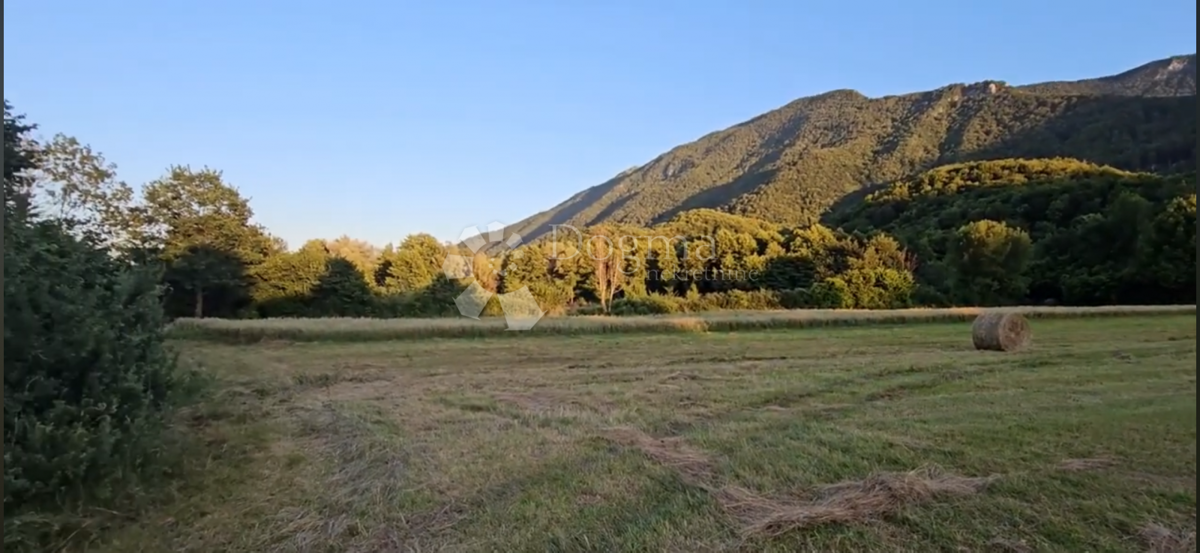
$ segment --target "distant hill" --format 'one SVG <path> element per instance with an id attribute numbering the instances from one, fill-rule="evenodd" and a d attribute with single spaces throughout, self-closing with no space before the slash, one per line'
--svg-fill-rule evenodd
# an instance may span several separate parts
<path id="1" fill-rule="evenodd" d="M 944 164 L 984 159 L 1070 157 L 1131 170 L 1166 171 L 1194 169 L 1196 137 L 1196 67 L 1194 54 L 1155 61 L 1117 75 L 1071 82 L 1054 82 L 1012 87 L 1000 81 L 950 85 L 931 91 L 871 99 L 853 90 L 837 90 L 797 100 L 750 120 L 676 148 L 639 167 L 624 172 L 553 207 L 508 227 L 505 234 L 517 232 L 527 241 L 540 237 L 557 223 L 581 227 L 607 222 L 645 226 L 665 221 L 684 210 L 708 208 L 789 225 L 810 223 L 875 186 L 899 180 Z"/>

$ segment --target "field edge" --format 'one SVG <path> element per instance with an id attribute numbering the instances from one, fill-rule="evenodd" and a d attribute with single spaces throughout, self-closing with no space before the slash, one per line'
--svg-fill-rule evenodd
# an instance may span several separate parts
<path id="1" fill-rule="evenodd" d="M 177 319 L 168 328 L 168 337 L 178 339 L 243 344 L 274 340 L 302 342 L 325 341 L 365 342 L 439 338 L 522 337 L 541 335 L 646 334 L 714 332 L 777 329 L 795 329 L 846 326 L 969 322 L 985 311 L 1015 312 L 1032 319 L 1180 315 L 1196 313 L 1196 305 L 1164 305 L 1154 306 L 1051 307 L 1039 306 L 988 308 L 903 309 L 882 311 L 852 310 L 725 311 L 690 315 L 604 316 L 581 316 L 544 318 L 527 331 L 509 331 L 504 318 L 471 319 L 465 318 L 407 319 L 343 318 L 213 319 Z"/>

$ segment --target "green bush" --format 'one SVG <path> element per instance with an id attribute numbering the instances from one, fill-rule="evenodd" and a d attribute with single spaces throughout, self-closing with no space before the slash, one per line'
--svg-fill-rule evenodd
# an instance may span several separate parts
<path id="1" fill-rule="evenodd" d="M 779 292 L 771 290 L 757 290 L 753 291 L 732 290 L 712 295 L 711 302 L 715 304 L 718 309 L 735 310 L 774 310 L 782 308 Z"/>
<path id="2" fill-rule="evenodd" d="M 779 302 L 781 307 L 785 309 L 797 309 L 810 308 L 814 305 L 812 302 L 812 298 L 810 290 L 802 288 L 783 290 L 779 292 Z"/>
<path id="3" fill-rule="evenodd" d="M 36 549 L 62 529 L 63 519 L 80 507 L 110 504 L 150 477 L 163 458 L 161 432 L 170 409 L 188 381 L 164 345 L 164 322 L 156 273 L 130 269 L 90 241 L 73 236 L 61 222 L 37 221 L 20 216 L 6 204 L 4 227 L 4 545 L 7 550 Z"/>
<path id="4" fill-rule="evenodd" d="M 853 309 L 855 305 L 854 295 L 850 284 L 840 277 L 829 277 L 813 286 L 810 296 L 814 307 L 825 309 Z"/>
<path id="5" fill-rule="evenodd" d="M 568 314 L 576 316 L 597 316 L 604 315 L 605 313 L 602 307 L 598 304 L 583 304 L 572 308 L 568 312 Z"/>
<path id="6" fill-rule="evenodd" d="M 692 293 L 685 297 L 681 297 L 657 293 L 620 298 L 614 301 L 611 307 L 610 315 L 627 316 L 683 313 L 696 313 L 721 310 L 768 310 L 813 308 L 825 306 L 814 302 L 822 299 L 806 289 L 778 290 L 734 290 L 706 294 Z M 573 314 L 580 315 L 603 314 L 598 306 L 589 305 L 574 309 Z M 847 301 L 853 301 L 852 297 Z"/>
<path id="7" fill-rule="evenodd" d="M 661 294 L 647 294 L 636 296 L 620 298 L 614 301 L 610 308 L 610 314 L 626 316 L 644 315 L 667 314 L 682 312 L 682 301 L 678 298 Z"/>

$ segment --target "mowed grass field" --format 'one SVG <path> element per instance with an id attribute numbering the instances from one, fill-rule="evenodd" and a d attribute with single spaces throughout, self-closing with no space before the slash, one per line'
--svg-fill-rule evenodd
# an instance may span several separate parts
<path id="1" fill-rule="evenodd" d="M 1034 345 L 1018 354 L 974 351 L 969 321 L 671 334 L 551 334 L 395 341 L 267 342 L 247 345 L 180 340 L 183 357 L 217 377 L 216 393 L 187 417 L 208 443 L 164 508 L 119 526 L 90 551 L 604 551 L 1193 551 L 1196 510 L 1196 324 L 1194 313 L 1032 321 Z"/>

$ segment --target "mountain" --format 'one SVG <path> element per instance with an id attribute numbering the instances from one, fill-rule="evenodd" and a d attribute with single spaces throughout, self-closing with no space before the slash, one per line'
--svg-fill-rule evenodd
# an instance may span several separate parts
<path id="1" fill-rule="evenodd" d="M 676 148 L 639 167 L 624 172 L 553 207 L 507 227 L 504 234 L 518 233 L 527 241 L 543 236 L 554 225 L 568 224 L 579 228 L 602 223 L 648 225 L 662 222 L 687 209 L 709 208 L 790 225 L 811 223 L 871 189 L 949 163 L 1002 158 L 1069 157 L 1131 170 L 1169 171 L 1194 169 L 1196 136 L 1196 66 L 1194 54 L 1155 61 L 1116 75 L 1070 82 L 1053 82 L 1011 87 L 1002 81 L 949 85 L 930 91 L 870 99 L 854 90 L 837 90 L 797 100 L 750 120 Z"/>

